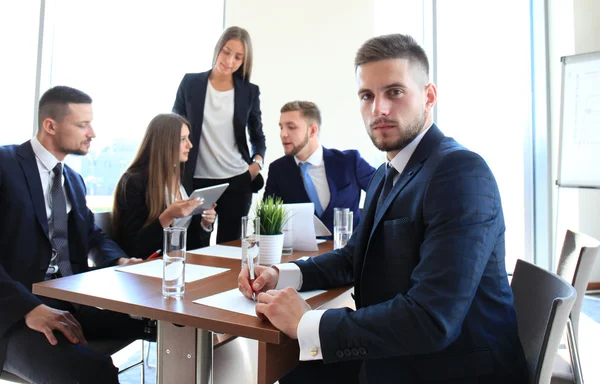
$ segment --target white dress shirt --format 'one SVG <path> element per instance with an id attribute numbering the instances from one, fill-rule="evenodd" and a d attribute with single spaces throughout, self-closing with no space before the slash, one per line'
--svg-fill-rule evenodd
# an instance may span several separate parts
<path id="1" fill-rule="evenodd" d="M 311 166 L 308 171 L 309 177 L 313 180 L 321 206 L 324 212 L 330 203 L 330 191 L 327 179 L 325 165 L 323 159 L 323 147 L 319 145 L 315 151 L 309 157 L 306 161 L 302 161 L 295 157 L 296 164 L 303 163 L 310 163 Z"/>
<path id="2" fill-rule="evenodd" d="M 42 145 L 36 137 L 33 137 L 30 142 L 35 155 L 44 197 L 47 218 L 49 226 L 49 235 L 52 239 L 53 229 L 53 224 L 51 212 L 52 202 L 51 190 L 54 179 L 53 169 L 60 161 Z M 72 206 L 67 194 L 65 192 L 64 185 L 65 181 L 64 172 L 64 162 L 62 162 L 63 172 L 62 183 L 63 181 L 63 186 L 62 190 L 65 195 L 67 214 L 70 213 Z"/>
<path id="3" fill-rule="evenodd" d="M 197 159 L 190 159 L 196 163 L 194 178 L 222 179 L 236 176 L 242 174 L 248 170 L 248 165 L 242 157 L 235 139 L 233 122 L 234 112 L 234 99 L 235 93 L 234 89 L 226 91 L 218 91 L 214 89 L 209 80 L 207 86 L 202 125 L 202 131 L 199 143 Z"/>
<path id="4" fill-rule="evenodd" d="M 297 332 L 300 351 L 299 359 L 303 361 L 323 359 L 320 340 L 319 329 L 320 320 L 326 310 L 309 310 L 303 315 L 298 325 Z M 296 264 L 289 263 L 275 265 L 279 271 L 279 280 L 276 289 L 282 289 L 290 286 L 298 290 L 302 287 L 303 280 L 301 270 Z M 390 164 L 399 172 L 394 179 L 395 184 L 413 154 L 416 148 L 430 127 L 425 130 L 403 149 L 392 159 L 390 160 Z"/>

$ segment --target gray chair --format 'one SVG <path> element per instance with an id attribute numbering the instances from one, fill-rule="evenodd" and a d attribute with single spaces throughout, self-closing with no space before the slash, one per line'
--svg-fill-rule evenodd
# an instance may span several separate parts
<path id="1" fill-rule="evenodd" d="M 567 320 L 577 295 L 576 291 L 569 283 L 559 276 L 523 260 L 518 260 L 514 272 L 511 284 L 513 293 L 518 325 L 519 336 L 524 350 L 528 368 L 529 380 L 530 384 L 546 384 L 550 383 L 554 361 Z"/>
<path id="2" fill-rule="evenodd" d="M 552 384 L 571 383 L 582 384 L 583 379 L 578 347 L 578 332 L 580 312 L 592 269 L 600 251 L 600 241 L 581 233 L 567 230 L 558 263 L 557 274 L 573 285 L 577 292 L 577 297 L 568 320 L 566 332 L 567 348 L 560 349 L 554 367 L 552 378 Z"/>

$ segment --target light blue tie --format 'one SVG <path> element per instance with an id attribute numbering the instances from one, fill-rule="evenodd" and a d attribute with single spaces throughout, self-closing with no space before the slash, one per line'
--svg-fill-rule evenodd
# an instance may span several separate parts
<path id="1" fill-rule="evenodd" d="M 314 183 L 309 174 L 309 170 L 311 165 L 310 163 L 299 163 L 299 165 L 303 180 L 305 188 L 309 198 L 313 203 L 315 207 L 315 211 L 319 217 L 322 215 L 323 211 Z"/>

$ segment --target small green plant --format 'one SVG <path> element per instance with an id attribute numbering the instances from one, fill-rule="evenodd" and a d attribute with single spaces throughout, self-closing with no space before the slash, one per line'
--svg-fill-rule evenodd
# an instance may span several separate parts
<path id="1" fill-rule="evenodd" d="M 282 228 L 289 218 L 287 213 L 283 205 L 283 201 L 280 197 L 274 198 L 273 196 L 269 196 L 264 200 L 258 203 L 255 210 L 255 215 L 260 218 L 260 235 L 273 235 L 282 234 Z"/>

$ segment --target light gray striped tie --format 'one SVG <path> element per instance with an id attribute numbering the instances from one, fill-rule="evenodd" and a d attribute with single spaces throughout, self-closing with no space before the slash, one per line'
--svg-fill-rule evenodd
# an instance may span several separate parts
<path id="1" fill-rule="evenodd" d="M 51 189 L 52 203 L 51 212 L 53 225 L 52 244 L 57 253 L 59 271 L 62 276 L 68 276 L 73 274 L 69 255 L 68 232 L 68 218 L 65 194 L 62 185 L 62 163 L 59 162 L 53 169 L 54 175 L 53 184 Z"/>

